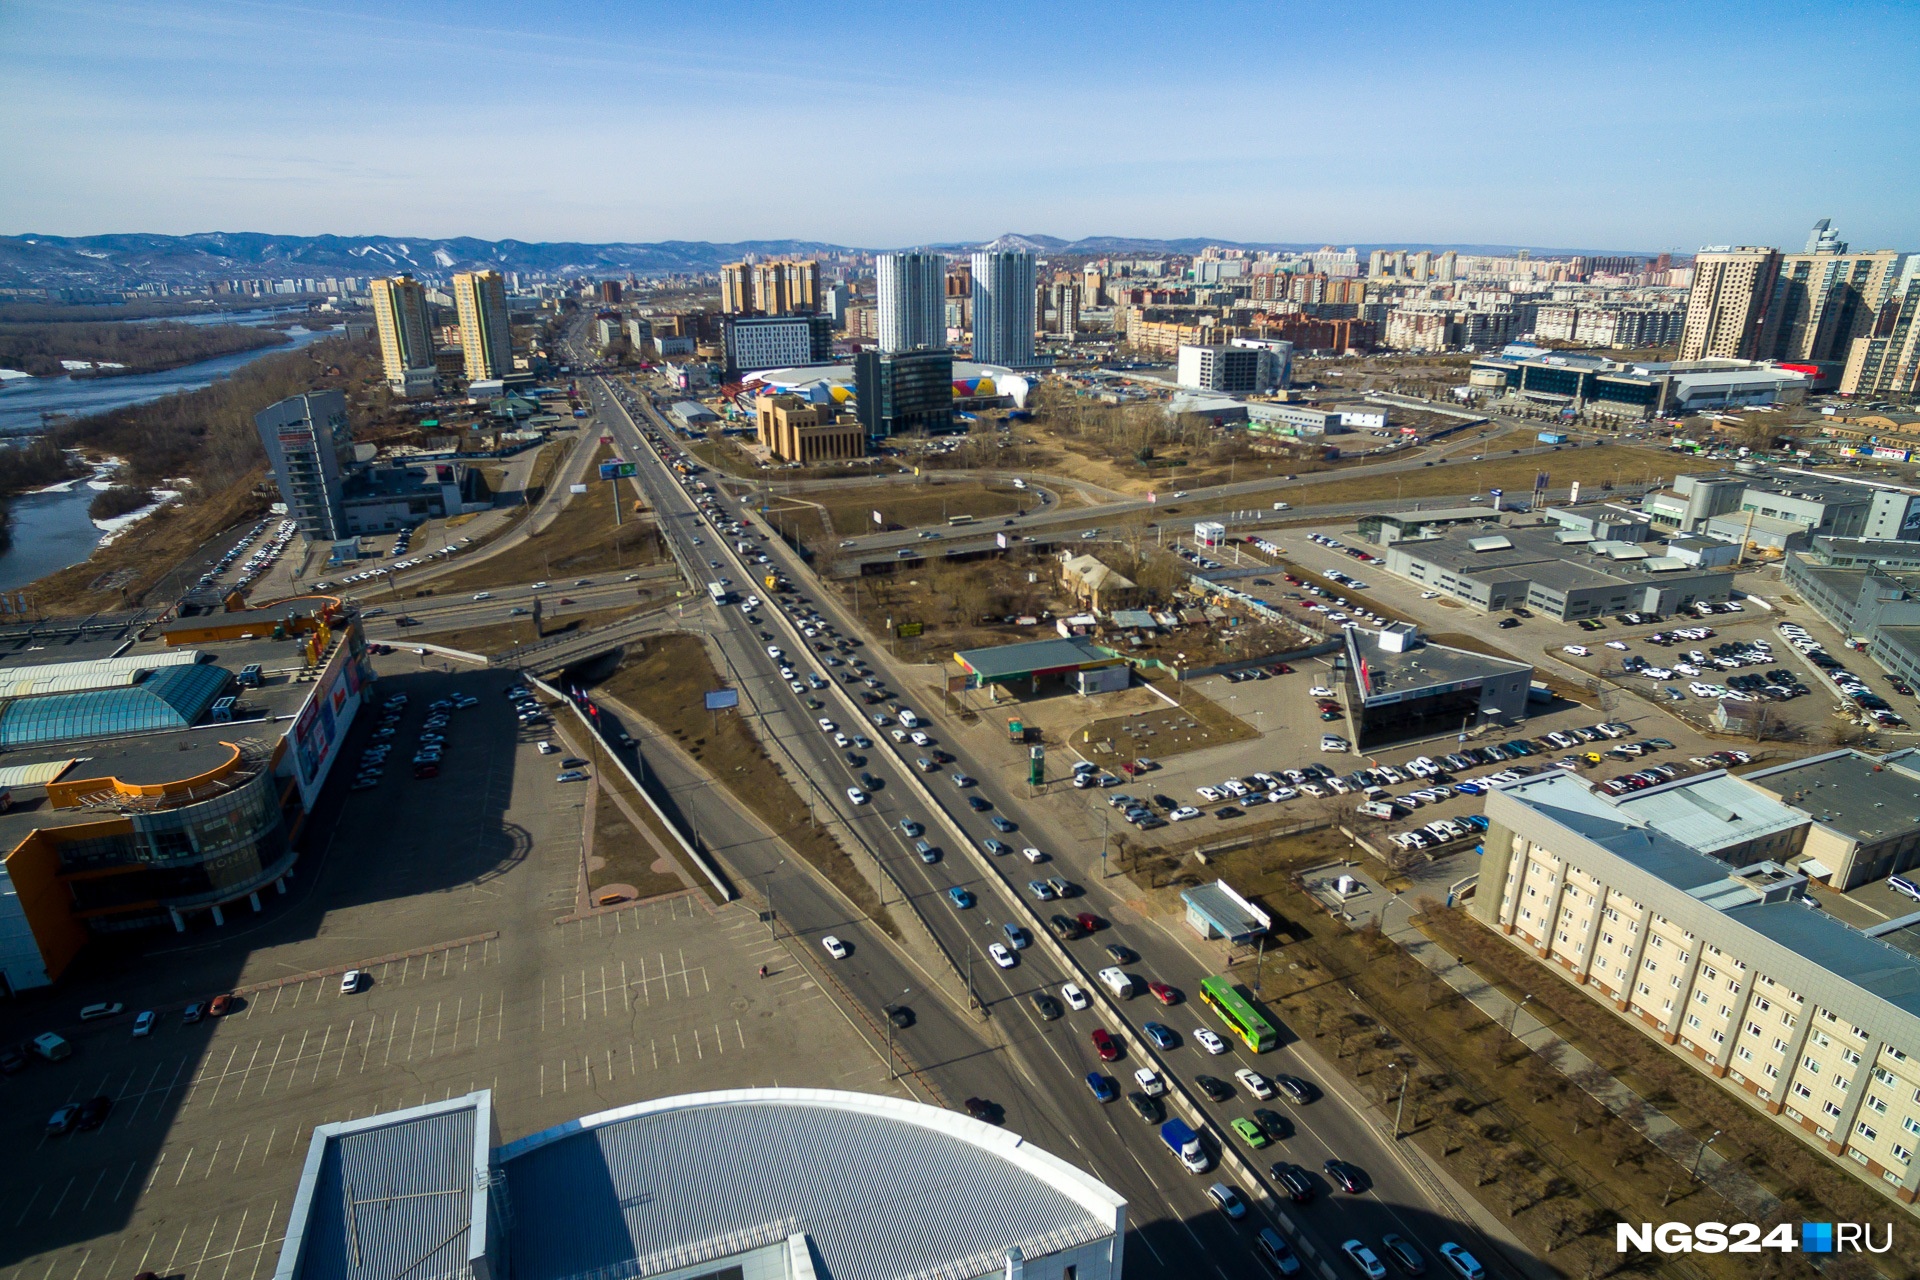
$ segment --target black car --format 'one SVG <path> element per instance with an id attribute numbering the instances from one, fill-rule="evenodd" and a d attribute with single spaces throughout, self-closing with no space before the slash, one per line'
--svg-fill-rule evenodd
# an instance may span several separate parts
<path id="1" fill-rule="evenodd" d="M 1233 1088 L 1224 1081 L 1207 1074 L 1195 1074 L 1194 1083 L 1214 1102 L 1222 1102 L 1235 1097 Z"/>
<path id="2" fill-rule="evenodd" d="M 1139 958 L 1138 954 L 1126 946 L 1113 942 L 1105 947 L 1107 954 L 1119 965 L 1126 965 L 1138 963 Z"/>
<path id="3" fill-rule="evenodd" d="M 74 1127 L 83 1130 L 89 1130 L 97 1128 L 105 1122 L 112 1108 L 112 1100 L 108 1096 L 98 1095 L 82 1103 Z"/>
<path id="4" fill-rule="evenodd" d="M 915 1015 L 909 1007 L 901 1005 L 892 1005 L 885 1007 L 884 1012 L 895 1028 L 904 1030 L 914 1025 Z"/>
<path id="5" fill-rule="evenodd" d="M 1283 1141 L 1290 1137 L 1294 1131 L 1294 1126 L 1288 1118 L 1270 1109 L 1264 1108 L 1255 1108 L 1252 1113 L 1252 1118 L 1272 1141 Z"/>
<path id="6" fill-rule="evenodd" d="M 1502 629 L 1510 629 L 1515 628 L 1521 625 L 1520 620 L 1513 618 L 1507 618 L 1499 620 L 1497 626 Z"/>
<path id="7" fill-rule="evenodd" d="M 1140 1091 L 1132 1091 L 1127 1096 L 1127 1101 L 1141 1118 L 1149 1124 L 1161 1124 L 1165 1118 L 1165 1110 L 1159 1099 L 1151 1097 Z"/>
<path id="8" fill-rule="evenodd" d="M 977 1097 L 968 1097 L 962 1105 L 970 1117 L 983 1122 L 998 1125 L 1004 1118 L 1004 1110 L 996 1103 Z"/>
<path id="9" fill-rule="evenodd" d="M 1280 1185 L 1294 1203 L 1306 1203 L 1314 1198 L 1316 1187 L 1310 1175 L 1298 1165 L 1284 1162 L 1277 1162 L 1270 1167 L 1270 1173 L 1276 1183 Z"/>
<path id="10" fill-rule="evenodd" d="M 1273 1077 L 1275 1086 L 1297 1105 L 1306 1105 L 1318 1096 L 1317 1091 L 1313 1085 L 1296 1077 L 1281 1075 Z"/>
<path id="11" fill-rule="evenodd" d="M 21 1051 L 10 1046 L 0 1047 L 0 1071 L 10 1075 L 23 1070 L 26 1065 L 27 1059 Z"/>
<path id="12" fill-rule="evenodd" d="M 847 751 L 844 757 L 849 766 L 856 768 L 862 768 L 866 763 L 866 758 L 852 751 Z"/>
<path id="13" fill-rule="evenodd" d="M 1052 996 L 1045 993 L 1035 993 L 1031 998 L 1033 1006 L 1043 1019 L 1049 1021 L 1059 1019 L 1063 1013 L 1062 1005 Z"/>
<path id="14" fill-rule="evenodd" d="M 1180 800 L 1161 794 L 1156 794 L 1152 799 L 1152 803 L 1168 813 L 1182 806 Z"/>
<path id="15" fill-rule="evenodd" d="M 1341 1189 L 1351 1194 L 1360 1194 L 1364 1189 L 1363 1175 L 1359 1169 L 1334 1157 L 1323 1164 L 1323 1172 Z"/>
<path id="16" fill-rule="evenodd" d="M 988 810 L 992 807 L 991 802 L 976 794 L 967 796 L 967 802 L 970 808 L 977 812 L 983 812 Z"/>

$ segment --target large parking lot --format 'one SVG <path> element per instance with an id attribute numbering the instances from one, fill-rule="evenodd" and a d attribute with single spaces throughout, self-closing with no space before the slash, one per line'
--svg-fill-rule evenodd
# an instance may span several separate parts
<path id="1" fill-rule="evenodd" d="M 481 700 L 454 715 L 441 776 L 418 780 L 404 767 L 362 793 L 331 783 L 291 893 L 260 916 L 230 916 L 227 930 L 156 940 L 156 949 L 8 1010 L 3 1035 L 11 1043 L 51 1027 L 73 1042 L 73 1057 L 4 1078 L 3 1143 L 15 1156 L 0 1178 L 0 1276 L 7 1280 L 105 1280 L 146 1270 L 198 1280 L 236 1280 L 270 1272 L 312 1126 L 491 1087 L 507 1139 L 609 1106 L 683 1091 L 783 1083 L 888 1091 L 887 1069 L 749 910 L 686 892 L 618 911 L 577 917 L 583 785 L 562 783 L 499 693 L 506 676 L 409 671 L 398 665 L 381 688 L 410 691 L 416 719 L 425 703 L 460 688 Z M 42 1128 L 58 1105 L 102 1095 L 112 1108 L 98 1129 L 48 1137 Z M 184 1026 L 181 1009 L 216 992 L 236 993 L 231 1012 Z M 81 1024 L 74 1015 L 89 1000 L 124 1001 L 125 1015 Z M 134 1010 L 160 1011 L 150 1037 L 130 1034 Z M 355 966 L 368 975 L 358 991 L 343 992 L 340 973 Z M 345 750 L 356 753 L 372 725 L 357 723 Z"/>

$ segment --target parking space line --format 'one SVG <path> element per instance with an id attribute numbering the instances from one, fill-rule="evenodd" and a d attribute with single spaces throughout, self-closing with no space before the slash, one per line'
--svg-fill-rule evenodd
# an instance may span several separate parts
<path id="1" fill-rule="evenodd" d="M 430 1040 L 428 1058 L 433 1056 L 437 1049 L 437 1034 L 441 1019 L 442 1007 L 442 1001 L 436 1000 L 435 1016 L 430 1032 Z"/>
<path id="2" fill-rule="evenodd" d="M 653 1068 L 656 1072 L 659 1068 L 659 1063 L 657 1047 L 657 1040 L 650 1038 L 650 1053 L 652 1058 Z"/>
<path id="3" fill-rule="evenodd" d="M 628 978 L 626 961 L 622 959 L 621 963 L 623 1003 L 623 1012 L 631 1014 L 631 996 Z"/>
<path id="4" fill-rule="evenodd" d="M 250 1280 L 257 1274 L 261 1264 L 264 1260 L 277 1214 L 277 1199 L 272 1203 L 267 1216 L 267 1224 L 263 1232 L 260 1244 L 254 1247 L 256 1255 L 253 1269 L 250 1273 Z"/>
<path id="5" fill-rule="evenodd" d="M 207 1174 L 203 1176 L 203 1180 L 209 1180 L 216 1168 L 220 1151 L 224 1143 L 224 1138 L 217 1140 L 215 1152 L 210 1156 Z"/>
<path id="6" fill-rule="evenodd" d="M 227 1276 L 231 1269 L 233 1255 L 238 1251 L 241 1237 L 244 1232 L 247 1218 L 250 1212 L 250 1207 L 244 1207 L 241 1222 L 235 1233 L 234 1242 L 230 1247 L 226 1256 L 226 1263 L 222 1271 L 222 1280 Z"/>
<path id="7" fill-rule="evenodd" d="M 178 1187 L 184 1178 L 185 1173 L 189 1167 L 194 1148 L 190 1147 L 183 1159 L 176 1180 L 175 1186 Z"/>
<path id="8" fill-rule="evenodd" d="M 14 1224 L 17 1228 L 25 1219 L 45 1186 L 44 1182 L 35 1185 L 34 1193 L 23 1207 L 19 1216 Z"/>
<path id="9" fill-rule="evenodd" d="M 417 1034 L 420 1010 L 418 1005 L 416 1005 L 409 1043 L 405 1061 L 410 1063 L 414 1047 L 417 1042 Z"/>
<path id="10" fill-rule="evenodd" d="M 331 1028 L 330 1023 L 325 1030 L 322 1045 L 316 1054 L 314 1074 L 310 1083 L 317 1083 L 318 1075 L 330 1042 Z M 293 1080 L 290 1074 L 289 1088 Z"/>
<path id="11" fill-rule="evenodd" d="M 297 1066 L 303 1057 L 305 1045 L 310 1035 L 310 1030 L 304 1030 L 300 1044 L 296 1051 L 296 1055 L 290 1066 L 288 1089 L 292 1088 L 297 1071 Z M 266 1085 L 271 1085 L 271 1071 Z M 266 1086 L 263 1086 L 263 1097 L 266 1091 Z"/>
<path id="12" fill-rule="evenodd" d="M 87 1195 L 79 1207 L 78 1212 L 84 1213 L 91 1203 L 100 1186 L 104 1179 L 107 1170 L 104 1165 L 97 1175 L 94 1183 L 90 1188 Z"/>
<path id="13" fill-rule="evenodd" d="M 130 1162 L 127 1170 L 117 1187 L 111 1202 L 118 1203 L 125 1191 L 127 1185 L 138 1166 L 138 1160 Z"/>
<path id="14" fill-rule="evenodd" d="M 201 1266 L 203 1265 L 210 1250 L 213 1238 L 213 1233 L 217 1230 L 220 1219 L 217 1215 L 209 1230 L 207 1238 L 203 1246 L 203 1251 L 201 1257 L 194 1265 L 194 1273 L 197 1278 Z"/>
<path id="15" fill-rule="evenodd" d="M 539 1096 L 544 1097 L 545 1093 L 545 1063 L 539 1064 Z"/>
<path id="16" fill-rule="evenodd" d="M 737 1017 L 735 1021 L 736 1032 L 740 1047 L 744 1051 L 746 1048 L 744 1037 L 744 1032 L 741 1023 Z"/>
<path id="17" fill-rule="evenodd" d="M 172 1274 L 174 1270 L 174 1264 L 177 1259 L 180 1248 L 184 1243 L 187 1231 L 191 1224 L 185 1224 L 179 1237 L 165 1269 L 165 1274 Z"/>
<path id="18" fill-rule="evenodd" d="M 46 1216 L 50 1219 L 57 1214 L 67 1195 L 79 1175 L 73 1175 L 68 1181 Z"/>

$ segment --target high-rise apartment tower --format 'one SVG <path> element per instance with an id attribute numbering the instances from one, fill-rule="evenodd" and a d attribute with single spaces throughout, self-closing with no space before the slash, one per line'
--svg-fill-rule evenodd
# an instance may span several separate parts
<path id="1" fill-rule="evenodd" d="M 973 302 L 973 358 L 978 362 L 1023 367 L 1034 364 L 1035 296 L 1035 260 L 1032 254 L 1016 251 L 979 251 L 972 254 Z"/>
<path id="2" fill-rule="evenodd" d="M 512 372 L 511 342 L 507 304 L 503 279 L 496 270 L 455 274 L 453 282 L 453 291 L 459 323 L 467 377 L 469 381 L 501 379 Z"/>
<path id="3" fill-rule="evenodd" d="M 408 275 L 373 280 L 371 294 L 386 381 L 393 392 L 404 397 L 432 394 L 436 376 L 435 347 L 424 287 Z"/>
<path id="4" fill-rule="evenodd" d="M 945 257 L 936 253 L 903 252 L 879 254 L 877 258 L 877 300 L 881 348 L 889 353 L 946 347 L 944 303 Z"/>
<path id="5" fill-rule="evenodd" d="M 1767 330 L 1767 315 L 1781 268 L 1781 254 L 1777 249 L 1758 247 L 1704 249 L 1695 258 L 1693 283 L 1689 296 L 1679 355 L 1682 361 L 1706 358 L 1753 359 L 1760 355 Z"/>

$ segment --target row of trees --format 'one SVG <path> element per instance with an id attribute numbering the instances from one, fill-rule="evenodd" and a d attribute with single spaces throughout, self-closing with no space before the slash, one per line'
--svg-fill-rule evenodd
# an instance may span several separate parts
<path id="1" fill-rule="evenodd" d="M 257 327 L 226 325 L 193 325 L 161 321 L 147 324 L 45 323 L 0 323 L 0 365 L 43 377 L 65 374 L 62 359 L 117 363 L 124 368 L 77 372 L 75 376 L 103 376 L 151 372 L 174 368 L 226 354 L 286 344 L 285 335 Z"/>

